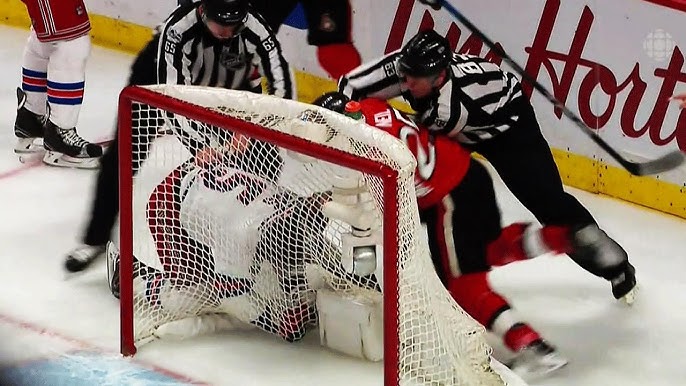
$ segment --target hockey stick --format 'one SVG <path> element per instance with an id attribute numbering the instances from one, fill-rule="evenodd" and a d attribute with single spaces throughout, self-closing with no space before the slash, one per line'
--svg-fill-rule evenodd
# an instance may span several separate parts
<path id="1" fill-rule="evenodd" d="M 523 79 L 527 81 L 541 94 L 551 103 L 562 111 L 564 115 L 568 118 L 592 140 L 631 174 L 639 176 L 650 175 L 668 171 L 680 166 L 685 160 L 684 154 L 679 150 L 668 153 L 656 159 L 644 162 L 636 162 L 630 161 L 625 158 L 586 125 L 578 116 L 559 101 L 543 86 L 533 77 L 531 76 L 506 53 L 490 39 L 485 34 L 460 12 L 446 0 L 439 0 L 440 4 L 458 21 L 460 22 L 480 38 L 492 51 L 498 55 L 516 71 Z"/>

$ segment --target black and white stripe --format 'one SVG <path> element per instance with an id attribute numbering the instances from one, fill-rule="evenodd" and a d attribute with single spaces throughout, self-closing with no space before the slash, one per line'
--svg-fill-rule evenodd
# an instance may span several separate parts
<path id="1" fill-rule="evenodd" d="M 257 66 L 261 73 L 267 80 L 268 93 L 292 100 L 295 96 L 295 84 L 290 67 L 283 55 L 280 44 L 260 15 L 250 13 L 240 34 L 235 38 L 225 41 L 219 41 L 213 38 L 207 30 L 197 10 L 199 3 L 190 6 L 178 7 L 159 29 L 160 33 L 154 37 L 157 41 L 157 83 L 196 85 L 234 89 L 245 89 L 253 66 Z"/>
<path id="2" fill-rule="evenodd" d="M 476 143 L 493 137 L 509 128 L 512 123 L 518 120 L 517 110 L 510 108 L 512 102 L 522 96 L 521 85 L 515 76 L 503 70 L 499 66 L 484 59 L 470 55 L 455 54 L 448 72 L 448 80 L 436 94 L 421 100 L 414 99 L 403 85 L 397 66 L 400 55 L 398 50 L 378 59 L 360 66 L 344 76 L 339 82 L 339 91 L 351 98 L 357 100 L 367 97 L 390 99 L 402 95 L 417 113 L 419 121 L 433 131 L 443 133 L 465 143 Z"/>
<path id="3" fill-rule="evenodd" d="M 400 50 L 397 50 L 375 61 L 359 66 L 341 78 L 338 85 L 339 91 L 354 100 L 370 97 L 382 99 L 388 99 L 399 96 L 402 92 L 401 85 L 402 79 L 399 75 L 398 70 L 398 61 L 400 57 Z"/>

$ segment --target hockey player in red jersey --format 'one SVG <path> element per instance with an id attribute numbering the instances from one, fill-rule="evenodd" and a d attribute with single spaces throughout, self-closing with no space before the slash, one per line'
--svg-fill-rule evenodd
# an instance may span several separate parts
<path id="1" fill-rule="evenodd" d="M 379 99 L 364 99 L 356 106 L 340 93 L 332 92 L 319 97 L 314 104 L 344 113 L 344 108 L 359 108 L 367 123 L 400 138 L 414 154 L 417 161 L 415 184 L 420 216 L 427 228 L 432 258 L 439 277 L 458 304 L 475 319 L 500 338 L 509 349 L 518 354 L 510 366 L 523 377 L 550 372 L 568 363 L 538 333 L 512 310 L 506 299 L 492 289 L 488 280 L 488 273 L 491 268 L 549 253 L 560 254 L 582 248 L 568 227 L 548 226 L 538 229 L 527 223 L 516 223 L 503 228 L 491 178 L 483 165 L 471 157 L 470 153 L 456 142 L 441 136 L 433 137 L 429 131 L 417 125 L 401 112 Z"/>
<path id="2" fill-rule="evenodd" d="M 18 107 L 14 130 L 18 140 L 15 150 L 21 160 L 33 153 L 42 153 L 43 148 L 47 151 L 43 159 L 45 163 L 58 166 L 71 166 L 81 168 L 97 168 L 97 160 L 102 154 L 102 148 L 96 144 L 89 143 L 78 135 L 75 127 L 78 120 L 84 92 L 85 69 L 87 60 L 90 54 L 91 44 L 89 33 L 91 26 L 83 0 L 22 0 L 25 4 L 32 22 L 32 27 L 23 56 L 22 73 L 22 87 L 17 89 Z M 40 138 L 44 139 L 42 146 L 35 142 Z"/>

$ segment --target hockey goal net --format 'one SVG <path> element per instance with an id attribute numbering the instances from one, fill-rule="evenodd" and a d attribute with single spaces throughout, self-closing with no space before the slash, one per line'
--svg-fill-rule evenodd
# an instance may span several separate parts
<path id="1" fill-rule="evenodd" d="M 128 87 L 121 93 L 119 109 L 120 199 L 121 351 L 132 356 L 138 347 L 157 335 L 156 331 L 169 323 L 206 314 L 226 314 L 238 322 L 256 327 L 290 341 L 299 339 L 304 332 L 317 325 L 316 292 L 323 289 L 357 301 L 383 304 L 383 349 L 385 385 L 503 385 L 501 378 L 490 367 L 490 351 L 484 340 L 484 330 L 455 304 L 435 274 L 419 219 L 413 184 L 414 158 L 401 142 L 381 131 L 341 115 L 309 104 L 249 93 L 191 86 Z M 320 209 L 335 191 L 340 174 L 360 175 L 360 195 L 368 194 L 373 221 L 382 236 L 379 264 L 367 274 L 358 274 L 342 261 L 344 239 L 352 228 L 343 221 L 327 218 Z M 326 126 L 326 135 L 317 139 L 302 137 L 303 122 Z"/>

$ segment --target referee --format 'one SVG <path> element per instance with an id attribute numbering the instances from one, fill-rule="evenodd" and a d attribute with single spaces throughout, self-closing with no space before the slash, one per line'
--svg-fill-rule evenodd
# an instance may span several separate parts
<path id="1" fill-rule="evenodd" d="M 358 67 L 340 79 L 339 90 L 352 99 L 371 97 L 386 99 L 402 96 L 417 113 L 416 119 L 437 135 L 447 135 L 467 148 L 484 156 L 496 170 L 508 188 L 518 199 L 542 224 L 568 226 L 573 233 L 575 243 L 569 256 L 584 269 L 611 282 L 614 298 L 622 299 L 636 286 L 635 271 L 622 247 L 599 228 L 591 214 L 571 195 L 565 192 L 549 146 L 542 134 L 532 106 L 524 96 L 518 79 L 495 64 L 478 57 L 453 53 L 447 40 L 434 31 L 420 31 L 401 49 Z"/>
<path id="2" fill-rule="evenodd" d="M 202 0 L 176 9 L 160 27 L 145 48 L 139 53 L 132 66 L 128 85 L 174 84 L 206 86 L 255 91 L 250 84 L 250 72 L 256 66 L 267 80 L 267 93 L 291 100 L 295 95 L 295 85 L 289 65 L 283 57 L 280 44 L 261 16 L 250 12 L 248 0 Z M 70 272 L 79 272 L 88 267 L 94 260 L 103 255 L 118 213 L 118 142 L 116 138 L 102 157 L 91 214 L 81 245 L 74 249 L 66 258 L 65 269 Z M 154 133 L 134 133 L 133 156 L 134 174 L 147 155 L 150 139 L 154 137 Z M 156 130 L 155 125 L 150 125 L 152 130 Z"/>

